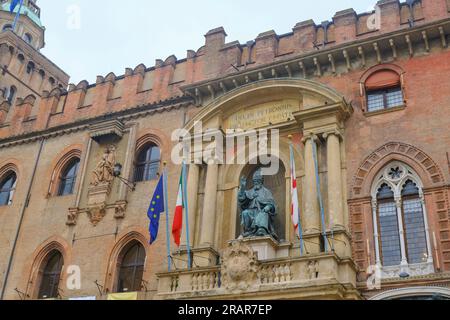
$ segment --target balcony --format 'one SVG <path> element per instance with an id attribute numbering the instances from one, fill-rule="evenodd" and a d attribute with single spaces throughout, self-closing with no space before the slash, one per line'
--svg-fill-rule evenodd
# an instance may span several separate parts
<path id="1" fill-rule="evenodd" d="M 361 299 L 360 295 L 356 289 L 356 267 L 351 259 L 341 259 L 335 253 L 311 255 L 293 258 L 289 257 L 277 259 L 258 261 L 255 252 L 245 244 L 240 242 L 236 242 L 222 254 L 222 264 L 218 266 L 198 268 L 157 274 L 159 280 L 157 294 L 154 299 L 192 299 L 196 300 L 209 299 L 217 300 L 226 299 L 353 299 Z"/>

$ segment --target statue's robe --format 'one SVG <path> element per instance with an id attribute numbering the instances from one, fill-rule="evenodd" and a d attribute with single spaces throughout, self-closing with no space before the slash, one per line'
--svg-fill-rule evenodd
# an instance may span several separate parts
<path id="1" fill-rule="evenodd" d="M 241 192 L 239 195 L 239 203 L 242 210 L 241 219 L 241 223 L 246 229 L 246 221 L 252 221 L 251 225 L 248 229 L 243 231 L 255 233 L 261 228 L 265 230 L 267 234 L 277 238 L 273 225 L 273 219 L 276 214 L 276 204 L 271 191 L 264 187 L 263 186 L 260 190 L 252 189 L 248 191 Z M 269 214 L 263 210 L 267 207 L 270 208 Z"/>

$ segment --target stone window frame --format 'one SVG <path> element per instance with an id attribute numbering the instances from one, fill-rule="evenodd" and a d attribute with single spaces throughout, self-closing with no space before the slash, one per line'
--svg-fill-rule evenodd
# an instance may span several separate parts
<path id="1" fill-rule="evenodd" d="M 159 148 L 160 154 L 159 166 L 158 173 L 160 174 L 163 161 L 164 150 L 162 141 L 157 135 L 153 134 L 146 134 L 137 140 L 133 160 L 133 168 L 132 173 L 133 181 L 137 183 L 143 183 L 156 180 L 157 179 L 147 180 L 142 180 L 137 181 L 136 178 L 137 159 L 141 151 L 146 147 L 151 144 L 154 146 Z"/>
<path id="2" fill-rule="evenodd" d="M 67 195 L 59 195 L 59 192 L 61 180 L 61 176 L 64 171 L 77 157 L 81 165 L 82 154 L 81 150 L 77 148 L 78 149 L 73 149 L 67 152 L 61 157 L 59 159 L 55 166 L 54 166 L 47 194 L 47 198 L 54 197 L 72 196 L 75 193 L 73 192 Z M 76 189 L 76 185 L 78 181 L 80 172 L 80 168 L 79 166 L 75 180 L 74 192 Z"/>
<path id="3" fill-rule="evenodd" d="M 422 181 L 412 168 L 403 162 L 397 161 L 392 161 L 383 167 L 383 169 L 378 173 L 377 178 L 373 183 L 371 192 L 374 245 L 375 250 L 376 266 L 381 272 L 382 278 L 398 278 L 402 273 L 414 276 L 425 275 L 431 274 L 435 272 L 434 265 L 433 250 L 431 240 L 429 219 L 426 206 Z M 422 210 L 426 237 L 427 255 L 427 261 L 422 263 L 412 264 L 408 263 L 408 258 L 406 250 L 406 235 L 403 221 L 404 217 L 403 199 L 406 198 L 402 195 L 403 187 L 409 179 L 415 184 L 419 190 L 419 196 L 422 206 Z M 401 262 L 399 266 L 383 266 L 381 255 L 381 238 L 379 232 L 379 205 L 378 194 L 379 190 L 383 184 L 387 184 L 393 192 L 397 210 L 397 215 L 400 240 Z M 401 177 L 390 177 L 389 174 L 392 168 L 401 168 L 402 172 Z"/>
<path id="4" fill-rule="evenodd" d="M 43 271 L 49 258 L 51 253 L 55 251 L 59 251 L 62 257 L 64 263 L 61 272 L 59 286 L 66 283 L 67 276 L 66 267 L 71 265 L 71 259 L 72 255 L 70 247 L 66 240 L 58 236 L 54 236 L 40 246 L 33 254 L 33 258 L 29 260 L 30 264 L 25 268 L 29 268 L 29 277 L 25 292 L 27 299 L 37 299 L 39 294 L 42 279 Z"/>
<path id="5" fill-rule="evenodd" d="M 367 70 L 361 77 L 359 83 L 360 87 L 360 91 L 361 103 L 363 113 L 367 116 L 371 116 L 405 109 L 407 105 L 406 83 L 404 78 L 405 72 L 400 66 L 393 64 L 386 63 L 375 66 Z M 403 105 L 398 106 L 375 111 L 368 111 L 368 92 L 366 88 L 366 84 L 369 78 L 378 73 L 383 71 L 390 71 L 394 72 L 398 74 L 400 79 L 400 88 L 402 92 L 403 98 Z M 395 88 L 391 86 L 387 86 L 380 89 L 381 90 L 390 89 Z"/>
<path id="6" fill-rule="evenodd" d="M 149 239 L 146 238 L 141 231 L 131 230 L 133 231 L 128 230 L 114 245 L 109 256 L 108 267 L 106 274 L 104 294 L 116 293 L 118 290 L 118 279 L 120 272 L 121 260 L 123 256 L 122 254 L 129 245 L 134 242 L 139 242 L 143 247 L 145 251 L 145 256 L 143 276 L 143 282 L 148 275 L 148 260 L 150 252 L 150 248 L 148 247 Z"/>
<path id="7" fill-rule="evenodd" d="M 0 207 L 8 207 L 12 205 L 13 203 L 14 195 L 18 188 L 18 184 L 19 178 L 18 168 L 13 164 L 9 163 L 0 168 L 0 182 L 2 182 L 8 177 L 12 174 L 14 173 L 16 178 L 15 181 L 14 187 L 12 189 L 12 195 L 10 195 L 9 204 L 1 206 Z"/>

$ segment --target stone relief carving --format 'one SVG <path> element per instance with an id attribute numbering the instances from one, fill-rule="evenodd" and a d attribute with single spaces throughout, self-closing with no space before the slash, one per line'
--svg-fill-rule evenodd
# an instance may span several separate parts
<path id="1" fill-rule="evenodd" d="M 70 208 L 69 211 L 67 218 L 66 225 L 71 226 L 75 226 L 77 223 L 79 213 L 79 209 L 77 208 Z"/>
<path id="2" fill-rule="evenodd" d="M 222 278 L 223 288 L 231 292 L 238 292 L 247 291 L 258 285 L 260 282 L 259 278 L 260 270 L 260 266 L 258 262 L 257 255 L 249 245 L 241 241 L 233 241 L 230 245 L 224 252 L 222 258 Z"/>
<path id="3" fill-rule="evenodd" d="M 97 186 L 101 184 L 109 184 L 113 181 L 114 177 L 114 167 L 116 163 L 116 147 L 113 145 L 109 145 L 105 151 L 100 161 L 97 165 L 95 169 L 92 173 L 91 186 Z"/>
<path id="4" fill-rule="evenodd" d="M 306 266 L 306 271 L 308 276 L 310 280 L 316 279 L 320 278 L 319 277 L 320 266 L 318 261 L 309 261 Z"/>
<path id="5" fill-rule="evenodd" d="M 106 213 L 106 208 L 104 205 L 100 205 L 98 206 L 92 207 L 88 209 L 87 213 L 91 222 L 94 226 L 97 226 L 100 221 L 105 217 Z"/>
<path id="6" fill-rule="evenodd" d="M 127 207 L 127 203 L 125 200 L 124 202 L 120 202 L 116 203 L 115 212 L 115 216 L 114 214 L 115 219 L 124 219 Z"/>

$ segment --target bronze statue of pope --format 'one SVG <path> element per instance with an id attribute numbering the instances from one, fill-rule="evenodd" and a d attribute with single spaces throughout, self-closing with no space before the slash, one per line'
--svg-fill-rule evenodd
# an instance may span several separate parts
<path id="1" fill-rule="evenodd" d="M 264 186 L 264 177 L 263 177 L 260 169 L 254 173 L 253 180 L 254 186 L 251 190 L 246 190 L 247 180 L 245 177 L 241 178 L 238 196 L 239 205 L 242 211 L 241 214 L 241 223 L 243 230 L 241 237 L 245 238 L 256 237 L 271 236 L 276 240 L 278 239 L 274 227 L 274 219 L 277 213 L 276 204 L 271 191 Z"/>

